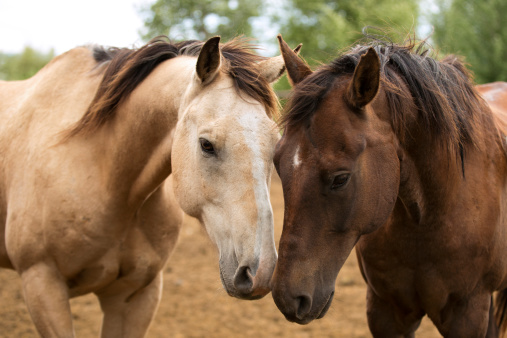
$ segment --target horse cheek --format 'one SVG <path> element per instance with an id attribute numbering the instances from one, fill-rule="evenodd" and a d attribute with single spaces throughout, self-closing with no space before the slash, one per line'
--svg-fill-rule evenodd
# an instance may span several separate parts
<path id="1" fill-rule="evenodd" d="M 361 232 L 365 234 L 373 232 L 386 222 L 393 210 L 398 194 L 400 178 L 400 167 L 399 160 L 395 152 L 385 148 L 371 151 L 371 155 L 366 157 L 362 172 L 364 172 L 363 187 L 363 203 L 364 209 L 363 214 L 368 218 L 363 221 L 364 227 Z"/>

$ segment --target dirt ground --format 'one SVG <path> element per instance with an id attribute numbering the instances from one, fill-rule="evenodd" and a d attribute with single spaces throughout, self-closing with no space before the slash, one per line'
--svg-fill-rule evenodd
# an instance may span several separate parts
<path id="1" fill-rule="evenodd" d="M 186 216 L 177 247 L 164 270 L 164 287 L 162 301 L 147 337 L 355 337 L 371 337 L 367 327 L 365 307 L 366 288 L 358 269 L 355 254 L 352 253 L 338 276 L 335 295 L 331 308 L 324 318 L 303 326 L 288 322 L 276 307 L 270 294 L 258 301 L 243 301 L 229 297 L 222 288 L 219 276 L 217 252 L 204 231 L 195 219 Z M 24 304 L 19 277 L 12 270 L 0 270 L 0 337 L 38 337 Z M 77 337 L 98 337 L 101 321 L 101 313 L 98 303 L 92 294 L 71 300 L 75 329 Z M 275 173 L 272 185 L 271 196 L 275 220 L 275 237 L 277 244 L 281 234 L 283 216 L 283 201 L 281 184 Z M 417 333 L 416 337 L 440 337 L 438 332 L 426 317 Z"/>

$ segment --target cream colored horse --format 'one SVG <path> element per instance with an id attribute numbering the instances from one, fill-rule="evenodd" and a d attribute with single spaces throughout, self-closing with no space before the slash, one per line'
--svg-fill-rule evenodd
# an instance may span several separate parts
<path id="1" fill-rule="evenodd" d="M 277 129 L 270 116 L 276 109 L 275 95 L 269 86 L 284 70 L 282 58 L 261 59 L 239 40 L 219 46 L 219 38 L 211 38 L 205 44 L 191 41 L 175 44 L 156 40 L 137 50 L 92 48 L 76 48 L 56 58 L 30 80 L 0 83 L 0 267 L 15 269 L 21 276 L 26 304 L 37 329 L 42 337 L 70 337 L 74 335 L 69 298 L 92 292 L 98 296 L 104 315 L 101 335 L 105 337 L 141 337 L 145 335 L 160 300 L 162 283 L 162 269 L 175 245 L 182 219 L 175 197 L 183 210 L 201 221 L 219 251 L 220 274 L 224 287 L 231 296 L 247 299 L 260 298 L 269 292 L 268 284 L 277 258 L 273 235 L 273 217 L 268 195 L 274 147 L 278 137 Z M 175 192 L 166 179 L 172 172 Z"/>

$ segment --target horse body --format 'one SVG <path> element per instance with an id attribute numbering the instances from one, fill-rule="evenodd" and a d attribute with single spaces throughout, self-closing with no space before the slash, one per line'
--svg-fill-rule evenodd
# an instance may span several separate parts
<path id="1" fill-rule="evenodd" d="M 368 286 L 367 309 L 369 327 L 375 337 L 411 337 L 426 313 L 445 337 L 495 336 L 499 331 L 493 315 L 492 292 L 507 288 L 506 195 L 507 158 L 505 151 L 505 135 L 499 120 L 473 89 L 461 64 L 450 58 L 439 63 L 395 46 L 370 48 L 362 47 L 307 76 L 298 84 L 287 115 L 285 132 L 276 149 L 275 164 L 282 180 L 286 209 L 278 261 L 272 281 L 274 301 L 288 319 L 303 324 L 324 316 L 331 302 L 336 276 L 355 245 L 361 271 Z M 286 60 L 289 77 L 298 78 L 305 65 L 285 48 L 284 56 L 298 66 L 292 69 Z M 409 70 L 416 65 L 430 69 Z"/>
<path id="2" fill-rule="evenodd" d="M 92 71 L 95 64 L 89 49 L 79 48 L 54 61 L 50 67 L 26 82 L 26 88 L 16 90 L 31 93 L 19 106 L 5 111 L 6 130 L 2 130 L 4 167 L 7 201 L 7 247 L 10 259 L 17 271 L 25 271 L 41 260 L 51 259 L 69 287 L 72 296 L 97 290 L 115 280 L 125 269 L 121 265 L 140 265 L 137 269 L 147 270 L 140 275 L 151 281 L 161 268 L 176 240 L 182 216 L 169 193 L 160 180 L 152 184 L 161 185 L 145 201 L 135 200 L 136 204 L 130 202 L 131 188 L 142 173 L 140 166 L 132 172 L 126 172 L 127 163 L 134 159 L 144 163 L 155 160 L 153 155 L 156 144 L 145 144 L 135 152 L 133 145 L 112 141 L 114 131 L 103 130 L 86 138 L 77 138 L 58 145 L 58 132 L 79 119 L 91 101 L 101 79 L 100 72 Z M 172 107 L 173 116 L 160 135 L 175 127 L 177 107 Z M 134 93 L 131 99 L 141 101 L 143 94 Z M 170 157 L 170 144 L 166 144 L 166 154 L 158 154 Z M 165 227 L 146 226 L 161 222 Z M 136 138 L 126 139 L 122 142 L 138 142 Z M 141 279 L 139 287 L 147 282 Z M 58 242 L 46 238 L 59 238 Z M 74 77 L 67 76 L 71 70 Z M 141 84 L 138 91 L 144 91 Z"/>
<path id="3" fill-rule="evenodd" d="M 220 48 L 216 37 L 205 44 L 193 42 L 178 46 L 156 41 L 136 51 L 78 48 L 58 57 L 32 78 L 24 81 L 0 84 L 0 153 L 3 159 L 0 177 L 0 266 L 15 269 L 21 275 L 25 299 L 34 323 L 42 336 L 73 336 L 69 298 L 91 292 L 98 296 L 104 315 L 102 337 L 141 337 L 146 333 L 161 296 L 162 269 L 176 243 L 182 219 L 182 209 L 201 220 L 220 251 L 220 275 L 227 292 L 232 296 L 248 299 L 259 298 L 268 292 L 267 284 L 276 260 L 273 235 L 272 215 L 268 196 L 272 151 L 278 136 L 266 108 L 273 101 L 254 99 L 249 91 L 271 90 L 262 74 L 239 90 L 229 73 L 232 66 L 236 72 L 256 70 L 258 60 L 234 43 Z M 265 60 L 281 70 L 284 60 Z M 203 136 L 214 151 L 208 154 L 203 147 Z M 245 117 L 254 123 L 246 127 L 239 121 Z M 242 169 L 237 172 L 229 169 L 235 164 Z M 210 134 L 204 136 L 201 129 L 207 129 Z M 260 143 L 253 151 L 251 143 Z M 165 180 L 173 172 L 174 179 Z M 240 53 L 239 65 L 235 52 Z M 155 59 L 158 63 L 145 66 Z M 132 77 L 143 73 L 144 78 Z M 229 54 L 223 57 L 222 48 Z"/>
<path id="4" fill-rule="evenodd" d="M 436 175 L 431 173 L 461 172 L 459 164 L 435 152 L 430 162 L 427 153 L 419 154 L 415 151 L 404 154 L 402 168 L 410 171 L 401 183 L 394 209 L 387 222 L 372 233 L 361 236 L 356 245 L 356 252 L 362 273 L 368 284 L 368 319 L 372 333 L 381 337 L 384 333 L 409 335 L 414 332 L 426 313 L 444 336 L 483 336 L 488 330 L 488 336 L 496 336 L 496 326 L 493 314 L 492 291 L 506 289 L 507 260 L 504 255 L 507 249 L 505 219 L 507 204 L 505 184 L 506 161 L 504 152 L 496 138 L 488 136 L 481 148 L 467 151 L 465 156 L 464 177 L 450 174 Z M 481 132 L 496 134 L 491 125 Z M 388 330 L 385 323 L 392 323 Z"/>
<path id="5" fill-rule="evenodd" d="M 95 88 L 102 78 L 98 74 L 73 78 L 64 76 L 71 71 L 76 71 L 76 75 L 89 72 L 95 64 L 89 50 L 84 48 L 75 50 L 57 58 L 51 64 L 29 80 L 11 83 L 5 82 L 0 88 L 3 97 L 1 110 L 2 124 L 0 136 L 3 168 L 1 180 L 2 184 L 2 235 L 8 235 L 7 241 L 2 241 L 2 252 L 6 253 L 6 246 L 24 246 L 26 253 L 15 250 L 19 255 L 29 255 L 42 244 L 42 227 L 49 227 L 62 219 L 71 222 L 76 218 L 86 226 L 89 222 L 83 222 L 84 219 L 91 220 L 95 218 L 89 212 L 94 206 L 83 201 L 93 201 L 98 198 L 97 205 L 103 205 L 107 191 L 97 191 L 97 186 L 92 184 L 102 175 L 93 158 L 104 159 L 99 153 L 81 144 L 79 152 L 71 151 L 68 146 L 55 146 L 57 140 L 54 136 L 72 121 L 77 121 L 93 97 Z M 46 209 L 44 225 L 34 227 L 26 225 L 26 219 L 40 219 L 33 214 Z M 39 235 L 32 238 L 28 246 L 18 243 L 24 235 L 19 232 L 33 231 Z M 2 255 L 6 267 L 24 264 L 11 256 L 16 253 L 11 252 L 10 256 Z M 85 191 L 84 199 L 75 195 L 80 185 L 87 181 L 90 189 Z M 80 211 L 74 215 L 55 212 L 59 209 L 66 211 L 65 203 Z M 23 222 L 21 226 L 9 227 L 7 233 L 4 228 L 13 222 Z M 52 106 L 58 101 L 59 96 L 65 96 L 63 105 Z M 85 167 L 89 167 L 90 172 L 86 175 Z M 69 92 L 69 88 L 75 89 L 75 93 Z M 60 77 L 67 80 L 54 81 Z M 51 85 L 41 87 L 40 83 Z M 45 170 L 46 166 L 52 170 Z M 76 163 L 80 164 L 74 169 Z"/>

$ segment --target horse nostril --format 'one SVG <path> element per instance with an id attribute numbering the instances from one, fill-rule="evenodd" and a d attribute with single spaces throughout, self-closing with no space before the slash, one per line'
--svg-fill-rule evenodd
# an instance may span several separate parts
<path id="1" fill-rule="evenodd" d="M 248 294 L 252 291 L 253 285 L 252 276 L 251 276 L 249 268 L 245 266 L 241 266 L 237 271 L 234 278 L 234 285 L 237 290 L 243 294 Z"/>
<path id="2" fill-rule="evenodd" d="M 297 308 L 296 313 L 296 317 L 301 320 L 310 312 L 312 303 L 312 299 L 308 296 L 307 295 L 303 295 L 296 298 L 296 302 Z"/>

